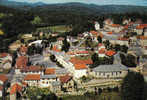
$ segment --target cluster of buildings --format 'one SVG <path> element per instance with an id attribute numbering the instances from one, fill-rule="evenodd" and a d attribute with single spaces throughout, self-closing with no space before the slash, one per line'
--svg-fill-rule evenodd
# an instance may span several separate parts
<path id="1" fill-rule="evenodd" d="M 121 79 L 127 75 L 129 67 L 121 64 L 121 60 L 119 56 L 119 52 L 118 52 L 113 49 L 108 49 L 104 43 L 99 43 L 97 38 L 99 35 L 102 39 L 102 41 L 108 40 L 112 46 L 117 44 L 122 45 L 129 47 L 127 54 L 129 53 L 135 55 L 136 59 L 140 57 L 139 69 L 145 69 L 144 66 L 147 60 L 143 55 L 147 55 L 147 33 L 146 24 L 139 24 L 135 23 L 130 20 L 124 20 L 123 23 L 125 25 L 113 24 L 113 20 L 107 18 L 104 22 L 104 27 L 100 28 L 99 22 L 95 22 L 95 31 L 85 32 L 80 34 L 76 37 L 67 36 L 67 40 L 70 44 L 70 48 L 68 52 L 61 51 L 62 45 L 65 38 L 61 37 L 57 38 L 57 41 L 49 44 L 53 48 L 48 47 L 43 49 L 43 53 L 41 54 L 27 55 L 28 47 L 33 44 L 38 45 L 42 45 L 42 40 L 38 40 L 30 43 L 28 46 L 22 45 L 17 52 L 16 63 L 13 70 L 13 75 L 5 75 L 5 78 L 0 76 L 0 96 L 2 96 L 3 84 L 6 80 L 7 81 L 11 82 L 10 88 L 9 90 L 12 100 L 16 97 L 16 93 L 21 91 L 28 86 L 34 86 L 42 88 L 49 88 L 52 92 L 56 93 L 67 92 L 71 92 L 75 91 L 75 85 L 82 85 L 81 81 L 82 77 L 92 77 L 92 79 L 113 79 L 118 80 L 116 79 Z M 94 68 L 89 67 L 94 63 L 91 58 L 93 52 L 98 54 L 101 59 L 112 57 L 114 57 L 114 64 L 106 64 L 97 66 Z M 0 56 L 0 68 L 11 68 L 12 58 L 11 54 L 3 53 Z M 84 46 L 86 40 L 88 36 L 93 40 L 91 41 L 96 43 L 96 46 L 93 47 L 93 51 L 90 50 Z M 137 34 L 130 37 L 126 37 L 129 32 L 136 32 Z M 56 62 L 51 61 L 50 55 L 54 55 Z M 59 64 L 63 67 L 57 65 Z"/>

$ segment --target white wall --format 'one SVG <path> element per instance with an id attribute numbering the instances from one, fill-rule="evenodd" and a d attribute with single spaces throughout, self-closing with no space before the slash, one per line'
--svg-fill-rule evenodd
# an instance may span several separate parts
<path id="1" fill-rule="evenodd" d="M 87 76 L 87 69 L 82 69 L 80 70 L 75 70 L 74 72 L 74 76 L 75 78 L 79 78 L 83 76 Z"/>

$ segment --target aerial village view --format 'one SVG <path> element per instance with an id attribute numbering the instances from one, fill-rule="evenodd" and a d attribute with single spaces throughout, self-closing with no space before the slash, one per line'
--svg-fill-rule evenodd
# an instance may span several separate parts
<path id="1" fill-rule="evenodd" d="M 0 0 L 0 100 L 147 100 L 147 0 L 67 0 L 4 0 Z"/>

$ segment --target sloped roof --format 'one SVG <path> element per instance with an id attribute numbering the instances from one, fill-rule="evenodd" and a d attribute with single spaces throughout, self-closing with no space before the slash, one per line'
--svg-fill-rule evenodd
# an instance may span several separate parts
<path id="1" fill-rule="evenodd" d="M 53 68 L 47 68 L 46 67 L 45 74 L 49 74 L 47 75 L 51 74 L 55 74 L 55 70 L 57 69 Z"/>
<path id="2" fill-rule="evenodd" d="M 74 57 L 73 56 L 70 60 L 71 63 L 76 64 L 93 64 L 93 61 L 90 59 L 79 59 Z"/>
<path id="3" fill-rule="evenodd" d="M 3 90 L 3 86 L 0 85 L 0 91 L 2 91 Z"/>
<path id="4" fill-rule="evenodd" d="M 100 53 L 98 54 L 105 54 L 106 50 L 105 48 L 101 48 L 98 52 Z"/>
<path id="5" fill-rule="evenodd" d="M 8 53 L 0 53 L 0 58 L 4 58 L 4 57 L 8 56 Z"/>
<path id="6" fill-rule="evenodd" d="M 17 92 L 21 92 L 22 88 L 19 84 L 15 83 L 17 84 L 13 84 L 11 87 L 10 93 L 11 95 L 16 93 Z"/>
<path id="7" fill-rule="evenodd" d="M 87 69 L 87 66 L 86 65 L 81 63 L 82 64 L 74 64 L 74 66 L 76 70 Z"/>
<path id="8" fill-rule="evenodd" d="M 0 80 L 4 82 L 8 80 L 8 77 L 6 75 L 2 74 L 0 76 Z"/>
<path id="9" fill-rule="evenodd" d="M 20 71 L 25 72 L 30 72 L 41 71 L 42 70 L 40 66 L 29 66 L 24 68 Z"/>
<path id="10" fill-rule="evenodd" d="M 71 78 L 72 80 L 72 77 L 68 75 L 64 75 L 66 76 L 62 76 L 58 79 L 60 79 L 61 83 L 67 83 Z"/>
<path id="11" fill-rule="evenodd" d="M 40 80 L 40 74 L 29 74 L 25 76 L 24 79 L 25 80 Z"/>
<path id="12" fill-rule="evenodd" d="M 122 71 L 127 71 L 129 69 L 125 66 L 120 64 L 114 64 L 112 65 L 100 65 L 93 69 L 93 71 L 98 72 L 109 72 Z"/>
<path id="13" fill-rule="evenodd" d="M 108 52 L 107 50 L 105 54 L 108 56 L 112 56 L 116 54 L 117 53 L 113 50 L 109 50 Z"/>
<path id="14" fill-rule="evenodd" d="M 27 66 L 28 58 L 25 56 L 21 56 L 17 58 L 16 61 L 17 68 L 23 68 Z"/>
<path id="15" fill-rule="evenodd" d="M 43 79 L 55 79 L 56 77 L 56 75 L 41 75 L 40 78 Z"/>

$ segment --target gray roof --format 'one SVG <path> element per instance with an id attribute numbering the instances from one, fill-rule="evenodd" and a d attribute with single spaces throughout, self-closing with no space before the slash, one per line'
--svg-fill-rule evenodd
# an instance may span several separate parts
<path id="1" fill-rule="evenodd" d="M 125 66 L 120 64 L 115 64 L 111 65 L 100 65 L 97 67 L 93 69 L 93 71 L 98 72 L 109 72 L 122 71 L 127 71 L 129 69 Z"/>
<path id="2" fill-rule="evenodd" d="M 63 68 L 61 69 L 56 69 L 56 74 L 64 74 L 68 73 L 67 69 Z"/>
<path id="3" fill-rule="evenodd" d="M 41 75 L 40 78 L 43 79 L 47 79 L 48 78 L 49 79 L 56 78 L 56 75 Z"/>
<path id="4" fill-rule="evenodd" d="M 52 86 L 60 86 L 61 85 L 60 81 L 54 81 L 50 84 L 52 84 Z"/>

